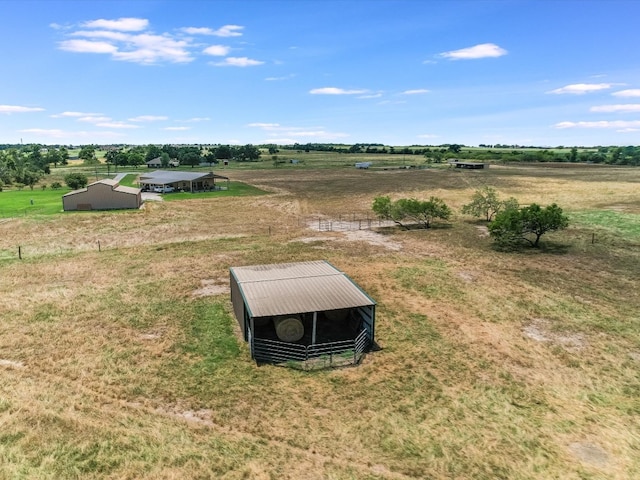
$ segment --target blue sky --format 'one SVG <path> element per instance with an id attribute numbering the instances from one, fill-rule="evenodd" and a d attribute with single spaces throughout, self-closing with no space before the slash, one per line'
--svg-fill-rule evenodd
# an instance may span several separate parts
<path id="1" fill-rule="evenodd" d="M 123 1 L 0 0 L 0 53 L 4 63 L 0 79 L 0 143 L 86 144 L 209 143 L 233 144 L 294 143 L 381 143 L 389 145 L 504 144 L 547 146 L 640 145 L 640 0 L 434 1 L 341 0 Z"/>

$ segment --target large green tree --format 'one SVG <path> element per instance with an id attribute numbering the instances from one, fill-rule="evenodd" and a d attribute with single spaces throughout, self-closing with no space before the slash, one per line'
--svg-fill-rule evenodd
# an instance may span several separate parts
<path id="1" fill-rule="evenodd" d="M 390 220 L 403 228 L 408 229 L 410 224 L 417 225 L 423 228 L 430 228 L 433 220 L 438 219 L 448 220 L 451 215 L 451 210 L 442 199 L 432 196 L 427 201 L 423 201 L 413 198 L 403 198 L 393 201 L 387 196 L 383 196 L 374 198 L 372 209 L 380 218 Z"/>
<path id="2" fill-rule="evenodd" d="M 489 223 L 497 213 L 508 208 L 518 208 L 518 201 L 513 197 L 503 201 L 499 199 L 497 191 L 493 187 L 485 186 L 473 192 L 472 201 L 468 204 L 463 205 L 462 209 L 462 213 L 479 217 L 484 217 Z"/>
<path id="3" fill-rule="evenodd" d="M 499 247 L 514 248 L 523 244 L 535 247 L 539 246 L 540 239 L 545 233 L 566 228 L 569 224 L 568 217 L 564 215 L 563 210 L 555 203 L 544 208 L 535 203 L 525 207 L 507 209 L 497 214 L 493 222 L 489 224 L 489 233 Z"/>
<path id="4" fill-rule="evenodd" d="M 83 161 L 85 165 L 95 165 L 99 163 L 96 154 L 95 147 L 92 145 L 82 146 L 77 157 Z"/>

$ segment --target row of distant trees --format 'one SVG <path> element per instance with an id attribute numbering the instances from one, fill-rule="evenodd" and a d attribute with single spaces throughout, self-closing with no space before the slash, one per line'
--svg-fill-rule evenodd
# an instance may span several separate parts
<path id="1" fill-rule="evenodd" d="M 202 163 L 216 164 L 223 160 L 233 160 L 242 162 L 259 160 L 261 153 L 259 148 L 250 144 L 242 146 L 219 145 L 206 147 L 193 145 L 178 146 L 174 145 L 166 145 L 160 146 L 151 144 L 146 146 L 122 147 L 109 149 L 105 155 L 106 163 L 116 166 L 137 166 L 142 165 L 151 160 L 159 158 L 163 167 L 169 166 L 171 161 L 176 160 L 182 165 L 186 165 L 194 167 Z M 78 158 L 83 158 L 81 150 Z"/>
<path id="2" fill-rule="evenodd" d="M 399 147 L 387 146 L 380 144 L 357 144 L 351 145 L 307 143 L 280 146 L 279 149 L 309 152 L 314 151 L 340 153 L 353 153 L 403 155 L 423 156 L 427 163 L 441 163 L 454 158 L 465 160 L 486 162 L 490 161 L 507 162 L 566 162 L 640 166 L 640 146 L 603 146 L 595 148 L 582 148 L 574 147 L 568 148 L 561 146 L 553 148 L 525 147 L 514 145 L 480 145 L 480 148 L 470 148 L 460 144 L 446 144 L 435 146 L 411 146 Z M 272 145 L 264 145 L 270 148 L 270 154 Z"/>

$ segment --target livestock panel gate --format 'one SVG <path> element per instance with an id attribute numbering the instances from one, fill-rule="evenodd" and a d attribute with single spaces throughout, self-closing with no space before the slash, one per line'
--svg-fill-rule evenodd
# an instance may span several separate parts
<path id="1" fill-rule="evenodd" d="M 249 344 L 252 358 L 261 363 L 286 364 L 307 369 L 357 364 L 374 343 L 375 327 L 375 301 L 344 273 L 340 271 L 328 262 L 320 261 L 236 267 L 230 268 L 230 286 L 233 309 L 244 338 Z"/>

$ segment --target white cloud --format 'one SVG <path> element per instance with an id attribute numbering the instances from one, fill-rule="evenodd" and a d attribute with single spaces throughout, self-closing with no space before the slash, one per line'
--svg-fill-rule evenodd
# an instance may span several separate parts
<path id="1" fill-rule="evenodd" d="M 111 117 L 103 116 L 92 115 L 88 115 L 88 116 L 79 117 L 78 116 L 77 121 L 92 123 L 96 124 L 99 123 L 109 122 L 113 119 Z"/>
<path id="2" fill-rule="evenodd" d="M 243 26 L 233 25 L 225 25 L 219 29 L 212 32 L 212 35 L 223 37 L 232 37 L 243 36 L 241 31 L 245 28 Z"/>
<path id="3" fill-rule="evenodd" d="M 235 37 L 242 36 L 241 30 L 245 29 L 243 26 L 233 25 L 226 25 L 216 30 L 208 27 L 185 27 L 180 29 L 181 31 L 191 35 L 203 35 L 223 37 Z"/>
<path id="4" fill-rule="evenodd" d="M 66 111 L 59 114 L 55 114 L 51 115 L 52 118 L 77 117 L 93 117 L 100 116 L 103 114 L 95 113 L 89 113 L 70 111 Z"/>
<path id="5" fill-rule="evenodd" d="M 192 123 L 209 121 L 212 120 L 208 117 L 195 117 L 185 120 L 184 120 L 181 122 L 188 123 Z"/>
<path id="6" fill-rule="evenodd" d="M 640 104 L 620 104 L 616 105 L 604 105 L 591 107 L 589 111 L 596 112 L 603 112 L 607 113 L 620 112 L 624 113 L 629 112 L 640 112 Z"/>
<path id="7" fill-rule="evenodd" d="M 558 129 L 575 128 L 615 128 L 619 129 L 640 128 L 640 121 L 586 121 L 572 122 L 567 121 L 563 122 L 559 122 L 553 126 Z"/>
<path id="8" fill-rule="evenodd" d="M 140 128 L 140 126 L 139 125 L 129 124 L 122 122 L 104 122 L 100 123 L 96 123 L 96 126 L 107 128 L 132 129 Z"/>
<path id="9" fill-rule="evenodd" d="M 206 27 L 184 27 L 180 29 L 180 30 L 188 34 L 193 35 L 214 35 L 214 30 L 210 28 Z"/>
<path id="10" fill-rule="evenodd" d="M 359 96 L 358 98 L 363 99 L 367 99 L 378 98 L 382 97 L 383 94 L 381 93 L 376 93 L 372 94 L 368 94 Z"/>
<path id="11" fill-rule="evenodd" d="M 640 89 L 627 89 L 625 90 L 624 90 L 612 93 L 613 96 L 624 97 L 640 97 Z"/>
<path id="12" fill-rule="evenodd" d="M 246 126 L 251 127 L 261 128 L 267 130 L 273 130 L 280 129 L 281 125 L 277 123 L 261 123 L 257 122 L 255 123 L 251 123 Z"/>
<path id="13" fill-rule="evenodd" d="M 255 66 L 263 64 L 265 62 L 252 59 L 245 57 L 227 57 L 223 61 L 213 64 L 216 66 L 225 66 L 246 67 Z"/>
<path id="14" fill-rule="evenodd" d="M 231 52 L 231 47 L 222 45 L 211 45 L 205 48 L 192 38 L 184 35 L 206 35 L 222 37 L 241 37 L 244 27 L 239 25 L 225 25 L 216 30 L 208 27 L 185 27 L 170 33 L 157 34 L 152 32 L 147 19 L 125 17 L 117 19 L 101 19 L 84 22 L 74 28 L 58 29 L 65 38 L 58 42 L 58 49 L 78 53 L 109 54 L 113 60 L 131 62 L 146 65 L 165 63 L 187 63 L 193 61 L 197 54 L 225 57 Z M 214 65 L 244 67 L 260 65 L 264 62 L 246 57 L 229 57 Z"/>
<path id="15" fill-rule="evenodd" d="M 221 45 L 211 45 L 203 50 L 203 53 L 214 56 L 225 56 L 229 53 L 230 49 L 230 47 Z"/>
<path id="16" fill-rule="evenodd" d="M 132 118 L 127 119 L 133 122 L 146 122 L 159 121 L 168 120 L 168 116 L 160 116 L 146 115 L 143 115 Z"/>
<path id="17" fill-rule="evenodd" d="M 80 39 L 74 39 L 70 40 L 65 40 L 58 43 L 61 50 L 69 51 L 79 53 L 108 53 L 113 54 L 117 52 L 118 48 L 110 43 L 106 42 L 92 41 Z"/>
<path id="18" fill-rule="evenodd" d="M 438 135 L 432 134 L 421 134 L 416 136 L 419 138 L 426 139 L 431 139 L 438 138 Z"/>
<path id="19" fill-rule="evenodd" d="M 546 93 L 561 94 L 571 94 L 582 95 L 582 94 L 594 92 L 611 88 L 612 84 L 607 83 L 591 84 L 587 84 L 582 83 L 576 84 L 567 85 L 563 87 L 549 91 Z"/>
<path id="20" fill-rule="evenodd" d="M 440 53 L 438 56 L 454 60 L 469 59 L 476 59 L 494 57 L 499 57 L 507 54 L 508 52 L 504 49 L 492 43 L 485 43 L 457 50 Z"/>
<path id="21" fill-rule="evenodd" d="M 148 26 L 149 22 L 147 19 L 135 18 L 122 18 L 115 20 L 100 19 L 86 22 L 82 25 L 88 28 L 92 28 L 122 31 L 140 31 L 145 30 Z"/>
<path id="22" fill-rule="evenodd" d="M 163 130 L 170 131 L 183 131 L 191 129 L 191 127 L 181 126 L 175 126 L 173 127 L 167 127 L 163 128 Z"/>
<path id="23" fill-rule="evenodd" d="M 128 41 L 135 36 L 134 35 L 127 33 L 113 31 L 99 30 L 81 30 L 70 33 L 71 36 L 80 37 L 85 37 L 95 39 L 97 38 L 124 42 Z"/>
<path id="24" fill-rule="evenodd" d="M 130 51 L 118 51 L 113 54 L 113 57 L 120 60 L 136 62 L 136 63 L 151 64 L 166 61 L 173 63 L 183 63 L 192 61 L 193 58 L 187 48 L 191 45 L 185 40 L 175 40 L 165 35 L 141 34 L 133 36 L 130 41 L 136 48 Z"/>
<path id="25" fill-rule="evenodd" d="M 361 94 L 365 94 L 369 92 L 367 90 L 357 89 L 351 89 L 351 90 L 333 87 L 325 87 L 321 88 L 313 89 L 309 91 L 310 94 L 333 95 L 346 95 Z"/>
<path id="26" fill-rule="evenodd" d="M 415 89 L 411 90 L 407 90 L 403 92 L 402 93 L 402 94 L 407 95 L 413 95 L 429 93 L 430 91 L 426 89 Z"/>
<path id="27" fill-rule="evenodd" d="M 44 108 L 36 107 L 30 107 L 11 105 L 0 105 L 0 113 L 4 113 L 8 114 L 15 113 L 26 113 L 33 112 L 44 111 Z"/>

